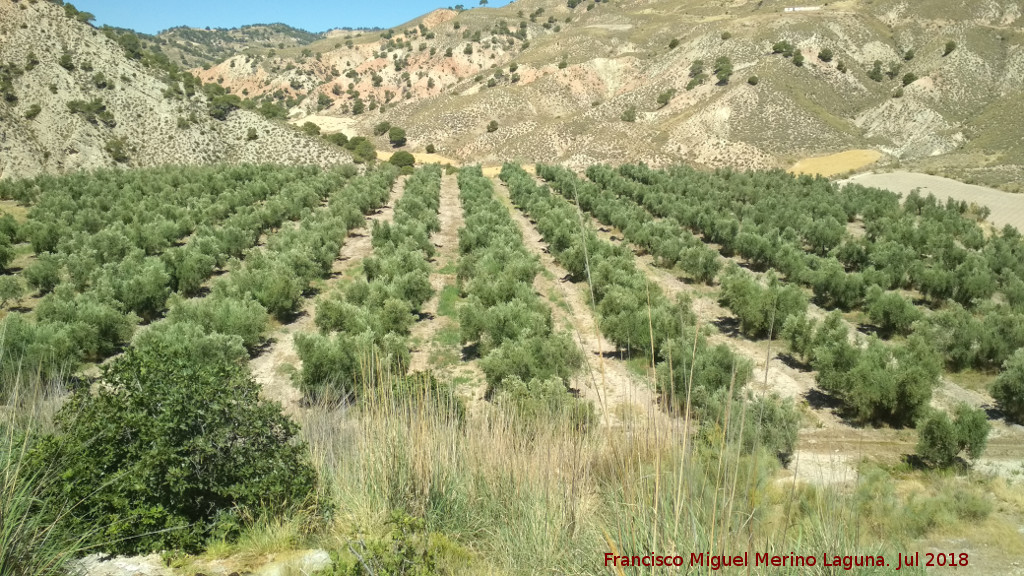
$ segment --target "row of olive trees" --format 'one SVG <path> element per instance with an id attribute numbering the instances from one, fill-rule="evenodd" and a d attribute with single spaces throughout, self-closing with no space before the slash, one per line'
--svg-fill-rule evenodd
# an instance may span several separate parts
<path id="1" fill-rule="evenodd" d="M 658 265 L 668 268 L 678 265 L 684 272 L 699 281 L 710 284 L 720 270 L 722 263 L 717 253 L 671 218 L 655 219 L 647 210 L 618 189 L 637 185 L 606 166 L 594 165 L 587 172 L 589 178 L 600 185 L 580 180 L 571 172 L 563 168 L 547 165 L 540 165 L 538 174 L 555 189 L 598 219 L 601 223 L 614 226 L 621 231 L 626 239 L 654 257 Z"/>
<path id="2" fill-rule="evenodd" d="M 458 179 L 466 226 L 459 231 L 458 281 L 461 295 L 465 300 L 458 310 L 462 344 L 474 345 L 488 383 L 488 397 L 504 391 L 508 385 L 545 389 L 540 383 L 555 380 L 567 386 L 569 377 L 583 364 L 583 356 L 569 334 L 555 331 L 551 311 L 533 289 L 534 279 L 541 270 L 540 262 L 525 248 L 521 232 L 503 205 L 494 197 L 492 181 L 483 176 L 479 166 L 461 169 Z"/>
<path id="3" fill-rule="evenodd" d="M 757 411 L 760 425 L 752 425 L 743 430 L 742 444 L 748 451 L 762 446 L 786 460 L 795 447 L 799 416 L 793 403 L 774 396 L 753 397 L 743 391 L 752 374 L 752 362 L 733 353 L 725 344 L 711 345 L 702 333 L 687 300 L 680 298 L 674 303 L 636 267 L 633 254 L 624 248 L 600 240 L 582 218 L 582 214 L 563 197 L 537 185 L 519 165 L 505 164 L 499 177 L 508 185 L 513 203 L 532 218 L 555 258 L 570 272 L 570 278 L 588 282 L 599 319 L 599 329 L 616 345 L 648 356 L 657 361 L 658 387 L 671 410 L 692 414 L 711 425 L 722 422 L 725 414 L 735 408 Z"/>
<path id="4" fill-rule="evenodd" d="M 262 342 L 269 327 L 270 314 L 282 321 L 289 321 L 297 310 L 302 298 L 314 280 L 328 276 L 347 233 L 365 223 L 364 215 L 374 211 L 387 201 L 396 176 L 394 169 L 385 166 L 326 189 L 329 194 L 326 208 L 320 205 L 322 195 L 302 211 L 296 226 L 281 229 L 268 237 L 265 246 L 248 250 L 243 259 L 232 259 L 229 273 L 215 281 L 208 297 L 189 299 L 178 296 L 172 299 L 167 318 L 171 324 L 185 323 L 200 327 L 205 334 L 236 338 L 245 349 L 252 350 Z"/>
<path id="5" fill-rule="evenodd" d="M 848 309 L 862 307 L 870 286 L 877 285 L 884 289 L 917 289 L 936 307 L 952 300 L 972 308 L 989 300 L 999 290 L 1012 304 L 1024 305 L 1024 264 L 1019 256 L 1024 255 L 1024 244 L 1015 230 L 1008 228 L 986 240 L 966 203 L 951 201 L 941 205 L 932 196 L 922 197 L 912 192 L 901 206 L 898 194 L 854 185 L 840 189 L 823 179 L 788 175 L 780 171 L 739 173 L 723 170 L 706 174 L 682 167 L 666 172 L 630 165 L 620 167 L 618 172 L 643 186 L 614 190 L 630 196 L 659 217 L 674 217 L 681 225 L 704 236 L 705 241 L 719 244 L 726 255 L 741 255 L 756 269 L 776 268 L 789 280 L 811 286 L 820 305 Z M 850 234 L 846 225 L 859 217 L 863 222 L 865 235 Z M 607 186 L 608 178 L 598 180 Z"/>
<path id="6" fill-rule="evenodd" d="M 285 169 L 286 175 L 270 167 L 242 167 L 175 170 L 163 169 L 122 172 L 104 171 L 58 178 L 44 177 L 5 184 L 3 194 L 34 202 L 27 221 L 20 227 L 19 234 L 39 249 L 34 262 L 21 273 L 28 284 L 44 296 L 36 310 L 34 322 L 22 314 L 9 314 L 3 323 L 11 329 L 4 341 L 7 354 L 19 362 L 4 363 L 7 368 L 49 376 L 75 367 L 80 360 L 98 361 L 113 353 L 129 341 L 138 321 L 155 319 L 162 314 L 175 283 L 163 247 L 192 232 L 192 239 L 203 238 L 205 230 L 214 230 L 229 243 L 207 242 L 201 244 L 215 254 L 223 254 L 229 244 L 254 244 L 262 229 L 271 225 L 290 206 L 301 202 L 313 180 L 323 186 L 340 175 L 319 174 L 317 169 Z M 249 231 L 236 228 L 232 220 L 244 214 Z M 268 184 L 285 187 L 269 201 L 263 202 L 272 189 Z M 278 205 L 271 204 L 279 195 L 287 199 Z"/>
<path id="7" fill-rule="evenodd" d="M 407 338 L 423 304 L 432 296 L 429 260 L 436 250 L 429 237 L 440 229 L 439 210 L 441 168 L 435 164 L 415 171 L 406 182 L 402 198 L 395 205 L 393 223 L 374 222 L 372 233 L 373 255 L 364 259 L 362 265 L 363 276 L 337 289 L 317 303 L 315 321 L 321 333 L 296 335 L 295 341 L 303 366 L 296 378 L 298 387 L 309 397 L 334 399 L 345 398 L 358 393 L 357 387 L 362 375 L 379 367 L 403 375 L 409 365 L 410 353 Z"/>
<path id="8" fill-rule="evenodd" d="M 949 369 L 999 369 L 1024 342 L 1024 238 L 1011 226 L 987 237 L 973 218 L 986 216 L 986 212 L 952 200 L 942 204 L 933 197 L 910 193 L 902 204 L 894 193 L 855 185 L 839 189 L 821 178 L 795 177 L 782 173 L 737 173 L 726 170 L 703 174 L 684 167 L 658 172 L 642 166 L 626 165 L 617 170 L 637 185 L 613 187 L 617 192 L 635 199 L 657 216 L 673 217 L 690 229 L 703 234 L 705 241 L 721 244 L 724 253 L 741 255 L 755 268 L 780 270 L 788 281 L 803 284 L 812 289 L 816 301 L 826 308 L 863 309 L 882 337 L 920 333 Z M 757 310 L 756 301 L 747 303 L 747 293 L 726 295 L 733 312 Z M 589 170 L 594 180 L 609 188 L 615 180 L 605 174 L 611 169 Z M 863 236 L 849 233 L 842 223 L 861 218 L 866 232 Z M 916 304 L 904 291 L 917 290 L 935 310 Z"/>

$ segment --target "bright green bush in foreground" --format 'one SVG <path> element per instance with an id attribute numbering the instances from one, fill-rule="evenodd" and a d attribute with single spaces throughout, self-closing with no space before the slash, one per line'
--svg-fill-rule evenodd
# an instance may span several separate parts
<path id="1" fill-rule="evenodd" d="M 43 493 L 44 514 L 69 536 L 87 533 L 98 551 L 129 554 L 171 549 L 199 551 L 210 536 L 231 537 L 241 526 L 243 517 L 305 504 L 316 485 L 306 446 L 297 440 L 297 426 L 280 413 L 280 406 L 259 400 L 259 386 L 241 365 L 214 361 L 198 363 L 195 358 L 178 355 L 173 347 L 150 346 L 146 352 L 132 350 L 104 370 L 102 381 L 93 392 L 87 388 L 76 391 L 56 418 L 56 431 L 40 440 L 31 452 L 32 469 L 62 469 L 61 477 Z M 66 503 L 77 503 L 68 511 Z"/>

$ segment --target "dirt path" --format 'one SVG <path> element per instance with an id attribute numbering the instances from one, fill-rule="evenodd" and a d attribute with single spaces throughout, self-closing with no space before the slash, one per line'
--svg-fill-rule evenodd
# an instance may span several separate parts
<path id="1" fill-rule="evenodd" d="M 981 186 L 967 184 L 942 177 L 910 172 L 893 172 L 891 173 L 865 174 L 839 181 L 836 184 L 853 183 L 886 189 L 904 195 L 916 188 L 920 188 L 922 195 L 934 194 L 938 200 L 943 201 L 950 197 L 956 200 L 971 202 L 990 208 L 991 213 L 987 220 L 1000 228 L 1009 224 L 1024 232 L 1024 194 L 1015 194 Z"/>
<path id="2" fill-rule="evenodd" d="M 512 205 L 505 185 L 496 180 L 496 195 L 509 209 L 513 219 L 523 232 L 525 246 L 540 257 L 541 262 L 550 275 L 540 274 L 535 281 L 535 289 L 542 294 L 553 295 L 563 300 L 568 310 L 553 306 L 555 322 L 570 329 L 584 352 L 587 366 L 586 372 L 578 381 L 580 396 L 592 400 L 603 421 L 611 426 L 620 424 L 625 416 L 644 416 L 648 422 L 667 418 L 658 405 L 657 394 L 643 378 L 630 372 L 624 361 L 614 357 L 615 347 L 598 331 L 596 317 L 589 304 L 591 297 L 586 284 L 572 284 L 558 279 L 565 278 L 569 273 L 554 260 L 540 234 L 526 216 Z"/>
<path id="3" fill-rule="evenodd" d="M 271 337 L 271 343 L 260 355 L 250 361 L 250 369 L 255 380 L 261 384 L 263 397 L 281 403 L 287 415 L 296 415 L 302 395 L 292 384 L 288 366 L 299 368 L 301 363 L 294 345 L 293 334 L 315 331 L 316 327 L 314 323 L 316 298 L 311 296 L 303 302 L 302 309 L 291 323 L 280 326 Z M 338 258 L 333 263 L 331 276 L 325 280 L 319 293 L 327 294 L 345 273 L 373 252 L 369 230 L 373 221 L 387 222 L 393 218 L 395 202 L 401 198 L 406 181 L 406 177 L 400 177 L 396 183 L 389 203 L 368 218 L 365 226 L 350 232 L 339 252 Z"/>

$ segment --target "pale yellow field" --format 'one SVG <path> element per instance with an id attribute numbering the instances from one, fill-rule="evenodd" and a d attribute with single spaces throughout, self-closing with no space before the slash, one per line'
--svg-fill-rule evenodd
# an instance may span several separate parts
<path id="1" fill-rule="evenodd" d="M 816 174 L 827 177 L 833 176 L 866 167 L 876 162 L 882 157 L 882 153 L 875 150 L 861 149 L 859 150 L 851 150 L 827 156 L 807 158 L 796 163 L 789 171 L 795 174 Z"/>
<path id="2" fill-rule="evenodd" d="M 437 154 L 433 154 L 413 152 L 412 154 L 415 160 L 417 165 L 435 163 L 443 165 L 447 163 L 457 167 L 461 164 L 457 161 Z M 394 152 L 387 150 L 377 150 L 377 159 L 382 162 L 390 159 Z"/>

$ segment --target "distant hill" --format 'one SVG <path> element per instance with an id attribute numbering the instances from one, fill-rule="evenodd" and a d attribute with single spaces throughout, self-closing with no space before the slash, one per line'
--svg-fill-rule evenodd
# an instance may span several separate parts
<path id="1" fill-rule="evenodd" d="M 787 167 L 801 158 L 855 149 L 882 151 L 882 165 L 913 167 L 1014 190 L 1024 175 L 1024 106 L 1024 39 L 1020 1 L 874 0 L 804 1 L 616 0 L 601 2 L 519 0 L 507 6 L 463 11 L 439 10 L 383 33 L 335 33 L 307 44 L 273 48 L 258 43 L 208 69 L 195 71 L 203 80 L 294 107 L 295 113 L 338 116 L 352 133 L 366 134 L 383 119 L 406 129 L 412 151 L 433 144 L 440 153 L 465 161 L 497 162 L 507 159 L 562 161 L 578 167 L 596 161 L 644 161 L 658 166 L 682 160 L 704 166 Z M 816 10 L 786 12 L 797 5 Z"/>
<path id="2" fill-rule="evenodd" d="M 171 28 L 147 38 L 158 49 L 167 55 L 171 60 L 185 67 L 198 67 L 209 64 L 216 64 L 237 53 L 244 52 L 249 49 L 266 49 L 305 46 L 325 36 L 288 26 L 284 24 L 258 24 L 229 29 L 192 28 L 184 26 Z"/>
<path id="3" fill-rule="evenodd" d="M 282 123 L 270 121 L 252 111 L 237 109 L 226 96 L 218 113 L 210 106 L 212 90 L 205 91 L 186 74 L 146 52 L 145 44 L 132 35 L 106 34 L 74 16 L 73 12 L 51 2 L 0 1 L 0 167 L 0 178 L 110 166 L 145 166 L 174 163 L 249 162 L 309 163 L 327 165 L 350 161 L 348 153 L 324 140 L 307 136 Z M 212 118 L 211 111 L 224 119 Z"/>

